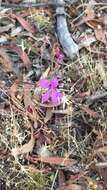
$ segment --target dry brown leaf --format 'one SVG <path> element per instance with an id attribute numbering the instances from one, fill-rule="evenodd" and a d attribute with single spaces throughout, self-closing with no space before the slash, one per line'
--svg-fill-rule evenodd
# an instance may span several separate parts
<path id="1" fill-rule="evenodd" d="M 24 85 L 24 104 L 26 109 L 28 109 L 28 106 L 31 106 L 32 107 L 32 100 L 31 100 L 31 90 L 32 90 L 32 86 L 30 84 L 26 84 Z M 32 108 L 32 109 L 34 109 Z M 32 110 L 32 111 L 34 111 Z"/>
<path id="2" fill-rule="evenodd" d="M 107 26 L 107 15 L 105 15 L 105 16 L 101 18 L 104 25 Z"/>
<path id="3" fill-rule="evenodd" d="M 103 85 L 106 89 L 107 85 L 107 73 L 106 72 L 104 63 L 102 58 L 99 58 L 101 59 L 97 62 L 99 63 L 96 63 L 96 68 L 103 82 Z"/>
<path id="4" fill-rule="evenodd" d="M 63 171 L 59 170 L 58 179 L 58 185 L 59 189 L 63 186 L 67 185 L 66 184 L 66 181 L 65 176 Z"/>
<path id="5" fill-rule="evenodd" d="M 86 9 L 85 12 L 86 13 L 88 18 L 93 19 L 95 15 L 94 11 L 93 7 L 94 8 L 93 6 L 95 1 L 94 0 L 90 0 Z"/>
<path id="6" fill-rule="evenodd" d="M 73 110 L 72 106 L 70 106 L 66 109 L 58 110 L 52 110 L 52 113 L 57 114 L 63 114 L 66 115 L 64 114 L 71 115 L 72 115 Z"/>
<path id="7" fill-rule="evenodd" d="M 107 154 L 107 146 L 103 146 L 105 147 L 98 148 L 96 151 L 97 153 L 102 152 Z"/>
<path id="8" fill-rule="evenodd" d="M 93 110 L 89 108 L 84 106 L 84 107 L 81 108 L 82 110 L 91 116 L 95 118 L 99 118 L 100 116 L 98 113 Z"/>
<path id="9" fill-rule="evenodd" d="M 35 30 L 33 26 L 31 26 L 31 24 L 19 15 L 12 14 L 11 16 L 16 19 L 17 19 L 17 21 L 21 24 L 23 28 L 27 30 L 27 31 L 31 33 L 35 33 Z"/>
<path id="10" fill-rule="evenodd" d="M 94 30 L 95 35 L 97 40 L 98 40 L 107 45 L 107 41 L 104 29 L 103 28 L 101 25 L 101 23 L 100 25 L 97 19 L 94 19 L 90 20 L 92 19 L 85 17 L 87 18 L 83 18 L 82 21 L 79 22 L 75 25 L 78 26 L 84 23 L 85 23 Z M 95 40 L 93 37 L 92 41 L 94 42 Z M 80 46 L 82 43 L 81 41 L 81 43 Z"/>
<path id="11" fill-rule="evenodd" d="M 76 24 L 77 26 L 82 24 L 85 23 L 94 30 L 97 41 L 98 40 L 107 45 L 107 41 L 104 30 L 103 29 L 102 24 L 104 21 L 101 22 L 101 18 L 99 19 L 97 18 L 96 20 L 95 15 L 94 6 L 93 8 L 94 1 L 92 0 L 90 1 L 89 2 L 89 3 L 85 11 L 86 15 L 87 16 L 84 16 L 82 20 Z"/>
<path id="12" fill-rule="evenodd" d="M 84 190 L 80 185 L 74 184 L 70 184 L 72 185 L 68 185 L 57 189 L 58 190 Z"/>
<path id="13" fill-rule="evenodd" d="M 16 80 L 15 80 L 13 84 L 10 88 L 9 92 L 10 94 L 12 99 L 13 99 L 17 96 L 16 95 L 18 89 L 19 81 L 18 79 Z"/>
<path id="14" fill-rule="evenodd" d="M 99 25 L 94 29 L 95 35 L 97 39 L 98 40 L 107 45 L 107 42 L 104 30 L 103 29 L 101 26 L 102 25 Z"/>
<path id="15" fill-rule="evenodd" d="M 41 79 L 44 79 L 48 77 L 50 71 L 50 67 L 49 66 L 43 74 L 42 73 Z"/>
<path id="16" fill-rule="evenodd" d="M 90 96 L 90 89 L 85 92 L 80 92 L 78 95 L 77 93 L 77 97 L 81 97 Z"/>
<path id="17" fill-rule="evenodd" d="M 5 26 L 1 26 L 0 29 L 0 34 L 4 32 L 6 32 L 12 28 L 13 28 L 14 25 L 13 24 L 9 24 Z"/>
<path id="18" fill-rule="evenodd" d="M 100 26 L 102 25 L 97 22 L 99 21 L 92 19 L 94 20 L 86 21 L 87 25 L 93 29 L 95 33 L 96 39 L 107 45 L 107 42 L 106 38 L 105 33 L 102 26 Z"/>
<path id="19" fill-rule="evenodd" d="M 22 27 L 18 26 L 20 27 L 13 27 L 11 31 L 11 37 L 16 37 L 14 36 L 20 35 L 18 34 L 22 31 Z"/>
<path id="20" fill-rule="evenodd" d="M 40 170 L 36 168 L 34 167 L 36 166 L 29 164 L 31 165 L 25 166 L 23 166 L 25 170 L 26 170 L 30 173 L 32 174 L 39 173 L 43 173 L 44 171 L 45 170 Z"/>
<path id="21" fill-rule="evenodd" d="M 93 189 L 98 190 L 104 190 L 103 184 L 100 184 L 99 181 L 93 179 L 89 177 L 87 177 L 87 181 L 89 186 L 89 189 L 95 190 Z"/>
<path id="22" fill-rule="evenodd" d="M 66 166 L 70 166 L 75 164 L 76 162 L 76 161 L 72 159 L 68 159 L 59 157 L 55 156 L 57 157 L 53 156 L 55 157 L 46 157 L 43 156 L 39 157 L 34 157 L 32 161 L 32 157 L 31 156 L 31 161 L 34 162 L 40 161 L 45 163 L 59 165 Z"/>
<path id="23" fill-rule="evenodd" d="M 93 7 L 93 2 L 95 1 L 91 0 L 90 0 L 87 6 L 85 11 L 84 11 L 86 15 L 75 25 L 78 26 L 84 23 L 88 23 L 87 22 L 94 19 L 95 15 L 95 13 Z M 74 22 L 75 22 L 75 21 L 74 20 Z"/>
<path id="24" fill-rule="evenodd" d="M 8 36 L 6 35 L 1 35 L 0 38 L 0 44 L 6 43 L 8 40 Z"/>
<path id="25" fill-rule="evenodd" d="M 27 114 L 30 118 L 30 119 L 34 121 L 34 122 L 37 121 L 38 117 L 38 115 L 35 109 L 35 106 L 31 98 L 31 94 L 32 86 L 29 84 L 25 84 L 24 87 L 24 102 L 25 108 L 27 112 Z"/>
<path id="26" fill-rule="evenodd" d="M 0 56 L 1 56 L 3 60 L 2 63 L 5 70 L 5 71 L 10 72 L 14 71 L 13 70 L 12 66 L 13 64 L 11 60 L 6 51 L 6 49 L 2 48 L 0 48 Z"/>
<path id="27" fill-rule="evenodd" d="M 31 138 L 29 142 L 19 147 L 15 147 L 12 151 L 14 156 L 15 155 L 16 156 L 22 154 L 26 154 L 30 152 L 32 152 L 34 146 L 35 140 L 34 141 L 33 130 L 31 126 Z"/>
<path id="28" fill-rule="evenodd" d="M 91 35 L 86 35 L 79 37 L 78 42 L 79 40 L 79 47 L 81 48 L 86 47 L 90 47 L 90 45 L 94 42 L 96 42 L 96 40 L 95 36 Z"/>
<path id="29" fill-rule="evenodd" d="M 13 103 L 18 109 L 24 111 L 24 110 L 20 102 L 16 97 L 17 92 L 18 90 L 19 80 L 17 79 L 10 88 L 9 91 L 10 96 Z"/>
<path id="30" fill-rule="evenodd" d="M 52 109 L 50 108 L 48 108 L 46 112 L 46 117 L 45 115 L 44 122 L 46 123 L 50 120 L 53 114 Z"/>
<path id="31" fill-rule="evenodd" d="M 26 55 L 26 51 L 25 53 L 21 48 L 16 46 L 17 45 L 10 45 L 9 48 L 10 49 L 18 54 L 19 56 L 22 60 L 24 64 L 27 68 L 31 67 L 32 63 L 29 58 L 27 54 Z"/>

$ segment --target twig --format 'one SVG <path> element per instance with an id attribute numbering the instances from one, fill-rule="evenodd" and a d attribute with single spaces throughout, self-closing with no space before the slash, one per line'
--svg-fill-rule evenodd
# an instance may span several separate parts
<path id="1" fill-rule="evenodd" d="M 95 164 L 97 166 L 95 167 L 105 168 L 106 167 L 107 169 L 107 162 L 99 162 Z"/>
<path id="2" fill-rule="evenodd" d="M 94 3 L 91 5 L 96 6 L 107 6 L 107 3 Z M 78 9 L 82 7 L 86 7 L 90 5 L 87 3 L 83 3 L 85 4 L 81 4 L 76 8 Z"/>
<path id="3" fill-rule="evenodd" d="M 107 92 L 103 92 L 103 93 L 95 95 L 90 96 L 86 98 L 86 104 L 91 104 L 96 101 L 100 99 L 105 98 L 107 97 Z"/>

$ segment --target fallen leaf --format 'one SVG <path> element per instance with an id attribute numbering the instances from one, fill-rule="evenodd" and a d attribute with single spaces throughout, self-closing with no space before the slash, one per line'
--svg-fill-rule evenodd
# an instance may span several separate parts
<path id="1" fill-rule="evenodd" d="M 19 82 L 20 80 L 17 79 L 10 88 L 9 91 L 9 95 L 10 93 L 11 100 L 16 107 L 20 110 L 24 111 L 23 107 L 20 102 L 17 98 L 16 95 L 17 95 Z"/>
<path id="2" fill-rule="evenodd" d="M 42 173 L 42 174 L 46 172 L 44 168 L 44 170 L 40 170 L 36 168 L 34 167 L 36 166 L 29 164 L 31 165 L 25 166 L 23 166 L 26 171 L 32 174 L 38 173 Z"/>
<path id="3" fill-rule="evenodd" d="M 57 189 L 58 190 L 84 190 L 80 185 L 74 184 L 70 184 L 72 185 L 68 185 Z"/>
<path id="4" fill-rule="evenodd" d="M 98 174 L 99 172 L 99 174 L 102 178 L 103 179 L 103 183 L 101 184 L 102 183 L 98 184 L 101 185 L 99 186 L 103 188 L 101 190 L 105 190 L 106 187 L 107 189 L 107 167 L 102 168 L 104 167 L 98 167 L 96 166 L 95 168 L 95 172 L 96 170 Z M 101 189 L 99 188 L 96 190 L 100 190 Z"/>
<path id="5" fill-rule="evenodd" d="M 101 18 L 99 19 L 97 18 L 96 20 L 96 17 L 93 5 L 94 3 L 94 1 L 92 0 L 90 1 L 89 2 L 89 3 L 85 11 L 86 15 L 87 16 L 84 16 L 82 20 L 75 25 L 78 26 L 84 23 L 85 23 L 94 30 L 95 35 L 97 40 L 98 40 L 107 45 L 107 41 L 106 36 L 104 30 L 102 26 L 102 23 L 105 21 L 101 22 Z"/>
<path id="6" fill-rule="evenodd" d="M 49 151 L 47 146 L 43 145 L 37 150 L 38 155 L 40 156 L 44 155 L 44 157 L 49 157 L 51 154 L 51 152 Z M 39 140 L 39 139 L 38 138 L 38 140 Z M 38 143 L 39 143 L 39 142 L 38 141 Z"/>
<path id="7" fill-rule="evenodd" d="M 93 4 L 93 0 L 90 0 L 89 3 L 88 3 L 86 8 L 84 12 L 86 14 L 78 23 L 78 24 L 75 25 L 78 26 L 84 23 L 88 23 L 87 22 L 94 19 L 95 15 Z M 75 21 L 74 20 L 74 22 L 75 22 Z"/>
<path id="8" fill-rule="evenodd" d="M 78 40 L 79 41 L 79 45 L 80 49 L 84 47 L 90 47 L 91 44 L 95 42 L 96 42 L 96 40 L 95 36 L 91 35 L 83 35 L 85 36 L 80 36 Z"/>
<path id="9" fill-rule="evenodd" d="M 50 67 L 48 67 L 42 75 L 40 79 L 44 79 L 48 77 L 50 71 Z"/>
<path id="10" fill-rule="evenodd" d="M 0 48 L 0 55 L 3 59 L 2 63 L 5 70 L 5 71 L 10 72 L 14 71 L 13 70 L 12 65 L 13 65 L 12 61 L 8 55 L 6 51 L 6 49 L 2 48 Z"/>
<path id="11" fill-rule="evenodd" d="M 97 25 L 96 29 L 95 27 L 94 29 L 95 35 L 97 39 L 98 40 L 102 42 L 107 45 L 107 41 L 106 38 L 105 33 L 101 25 Z"/>
<path id="12" fill-rule="evenodd" d="M 29 160 L 33 162 L 35 162 L 40 161 L 45 163 L 58 165 L 65 166 L 70 166 L 76 163 L 76 161 L 72 159 L 68 159 L 59 157 L 55 156 L 57 157 L 53 156 L 55 157 L 47 157 L 42 156 L 38 157 L 32 157 L 30 158 L 29 156 Z"/>
<path id="13" fill-rule="evenodd" d="M 31 95 L 32 86 L 29 84 L 24 84 L 24 104 L 26 109 L 28 109 L 28 106 L 30 106 L 33 108 L 31 109 L 35 109 L 31 106 L 33 106 L 32 104 Z M 33 112 L 33 110 L 31 111 Z"/>
<path id="14" fill-rule="evenodd" d="M 102 16 L 101 20 L 106 27 L 107 25 L 107 15 L 103 16 L 105 17 Z"/>
<path id="15" fill-rule="evenodd" d="M 80 91 L 77 95 L 77 97 L 81 97 L 90 96 L 90 90 L 85 91 L 87 92 L 81 92 L 80 94 Z"/>
<path id="16" fill-rule="evenodd" d="M 0 160 L 5 159 L 6 159 L 7 156 L 8 158 L 8 152 L 6 147 L 4 150 L 3 146 L 1 149 L 0 147 Z"/>
<path id="17" fill-rule="evenodd" d="M 8 38 L 6 36 L 2 35 L 0 38 L 0 44 L 5 43 L 7 42 Z"/>
<path id="18" fill-rule="evenodd" d="M 97 40 L 98 40 L 107 45 L 107 42 L 104 30 L 101 24 L 99 24 L 97 20 L 91 20 L 86 22 L 88 26 L 92 28 L 93 29 Z"/>
<path id="19" fill-rule="evenodd" d="M 100 25 L 97 19 L 94 19 L 90 20 L 90 18 L 82 18 L 84 19 L 77 24 L 75 25 L 78 26 L 84 23 L 85 23 L 94 30 L 95 35 L 97 40 L 98 40 L 107 45 L 107 41 L 105 33 L 103 28 L 101 24 Z M 93 38 L 92 41 L 95 41 Z M 84 43 L 83 44 L 84 46 Z"/>
<path id="20" fill-rule="evenodd" d="M 51 108 L 47 108 L 46 115 L 44 119 L 44 123 L 47 123 L 51 118 L 53 114 L 53 113 Z"/>
<path id="21" fill-rule="evenodd" d="M 104 190 L 104 189 L 103 185 L 99 183 L 100 182 L 89 177 L 87 177 L 87 181 L 89 186 L 89 189 L 95 190 L 93 189 L 98 190 Z"/>
<path id="22" fill-rule="evenodd" d="M 14 25 L 13 24 L 9 24 L 5 26 L 0 26 L 0 34 L 4 32 L 6 32 L 10 29 L 13 28 Z"/>
<path id="23" fill-rule="evenodd" d="M 16 95 L 19 83 L 19 80 L 17 80 L 19 79 L 15 80 L 13 84 L 10 88 L 9 91 L 9 93 L 12 99 L 16 98 Z"/>
<path id="24" fill-rule="evenodd" d="M 63 187 L 61 186 L 65 186 L 66 184 L 65 176 L 63 171 L 59 170 L 58 177 L 58 185 L 59 189 Z"/>
<path id="25" fill-rule="evenodd" d="M 26 51 L 25 53 L 21 48 L 16 46 L 17 45 L 11 45 L 7 47 L 9 47 L 9 49 L 10 49 L 18 54 L 19 56 L 22 60 L 24 64 L 27 68 L 31 67 L 32 63 L 29 58 L 27 54 L 26 55 Z"/>
<path id="26" fill-rule="evenodd" d="M 95 15 L 94 8 L 94 3 L 95 1 L 94 0 L 90 0 L 86 9 L 85 12 L 86 13 L 88 18 L 93 19 Z"/>
<path id="27" fill-rule="evenodd" d="M 13 149 L 12 150 L 13 155 L 17 156 L 18 155 L 22 154 L 26 154 L 30 152 L 32 152 L 35 142 L 33 134 L 33 129 L 31 126 L 31 138 L 29 142 L 19 147 L 16 147 Z"/>
<path id="28" fill-rule="evenodd" d="M 16 27 L 18 28 L 12 28 L 11 35 L 11 37 L 17 36 L 22 30 L 22 28 L 20 27 Z"/>
<path id="29" fill-rule="evenodd" d="M 96 68 L 103 82 L 103 85 L 106 89 L 107 85 L 107 73 L 106 72 L 104 63 L 102 58 L 100 58 L 96 64 Z"/>
<path id="30" fill-rule="evenodd" d="M 27 112 L 27 114 L 30 118 L 30 119 L 34 121 L 34 122 L 37 121 L 38 115 L 35 109 L 35 105 L 32 100 L 31 95 L 32 86 L 29 84 L 25 84 L 24 87 L 24 102 L 25 108 Z"/>
<path id="31" fill-rule="evenodd" d="M 100 116 L 98 113 L 89 108 L 84 106 L 84 107 L 81 108 L 82 110 L 91 116 L 95 118 L 99 118 Z"/>
<path id="32" fill-rule="evenodd" d="M 19 15 L 12 14 L 11 16 L 16 19 L 17 19 L 17 21 L 21 24 L 24 29 L 31 33 L 35 33 L 35 30 L 33 26 L 31 26 L 31 24 Z"/>
<path id="33" fill-rule="evenodd" d="M 96 151 L 96 153 L 103 152 L 101 153 L 106 153 L 107 155 L 107 146 L 103 146 L 105 147 L 98 148 Z"/>

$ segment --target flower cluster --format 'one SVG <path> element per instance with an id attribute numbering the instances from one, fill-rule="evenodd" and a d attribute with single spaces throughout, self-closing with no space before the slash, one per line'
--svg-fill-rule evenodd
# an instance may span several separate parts
<path id="1" fill-rule="evenodd" d="M 40 87 L 44 89 L 45 89 L 45 93 L 42 94 L 42 103 L 47 102 L 48 100 L 52 100 L 50 101 L 54 104 L 57 104 L 63 95 L 61 95 L 63 94 L 59 92 L 57 88 L 58 86 L 58 82 L 59 82 L 57 78 L 55 78 L 50 80 L 46 79 L 41 79 L 39 82 Z"/>

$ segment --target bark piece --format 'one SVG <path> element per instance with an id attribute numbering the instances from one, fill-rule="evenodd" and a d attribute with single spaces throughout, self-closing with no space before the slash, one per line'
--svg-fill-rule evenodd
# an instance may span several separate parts
<path id="1" fill-rule="evenodd" d="M 71 34 L 69 33 L 66 19 L 66 15 L 64 9 L 64 8 L 65 7 L 61 6 L 61 4 L 63 5 L 64 3 L 64 1 L 62 0 L 57 0 L 57 3 L 60 4 L 60 6 L 57 7 L 56 10 L 57 29 L 57 33 L 59 41 L 63 49 L 63 50 L 67 57 L 71 58 L 71 59 L 75 57 L 77 55 L 78 55 L 79 48 L 77 44 L 76 44 L 72 38 Z"/>

